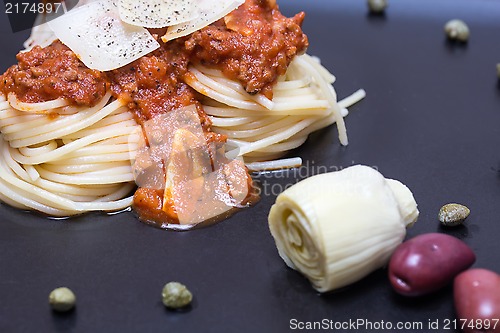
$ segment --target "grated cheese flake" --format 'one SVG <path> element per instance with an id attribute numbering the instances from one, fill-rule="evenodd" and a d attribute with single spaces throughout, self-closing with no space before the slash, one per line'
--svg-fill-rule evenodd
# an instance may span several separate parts
<path id="1" fill-rule="evenodd" d="M 161 46 L 146 29 L 125 23 L 120 19 L 117 6 L 113 2 L 104 0 L 92 2 L 74 9 L 58 18 L 47 23 L 58 38 L 74 52 L 88 68 L 103 71 L 109 71 L 126 65 Z"/>
<path id="2" fill-rule="evenodd" d="M 125 22 L 132 25 L 148 28 L 163 28 L 169 26 L 186 22 L 194 19 L 198 14 L 195 8 L 195 0 L 119 0 L 117 2 L 120 18 Z"/>
<path id="3" fill-rule="evenodd" d="M 197 0 L 197 4 L 196 8 L 198 12 L 197 17 L 187 22 L 170 26 L 165 35 L 161 38 L 165 42 L 177 38 L 185 36 L 194 32 L 222 18 L 237 8 L 246 1 L 242 0 L 222 0 L 218 1 L 208 0 Z"/>

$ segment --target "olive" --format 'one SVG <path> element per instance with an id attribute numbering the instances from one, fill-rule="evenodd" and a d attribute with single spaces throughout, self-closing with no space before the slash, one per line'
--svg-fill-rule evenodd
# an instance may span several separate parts
<path id="1" fill-rule="evenodd" d="M 492 271 L 478 268 L 468 270 L 461 273 L 454 279 L 454 301 L 457 318 L 461 322 L 463 331 L 467 333 L 478 332 L 500 332 L 500 275 Z"/>
<path id="2" fill-rule="evenodd" d="M 407 296 L 419 296 L 433 292 L 443 287 L 452 281 L 455 276 L 471 266 L 475 261 L 475 255 L 471 249 L 462 241 L 454 237 L 445 234 L 437 233 L 428 233 L 413 238 L 399 245 L 394 252 L 391 257 L 389 265 L 389 278 L 394 290 L 400 294 Z"/>

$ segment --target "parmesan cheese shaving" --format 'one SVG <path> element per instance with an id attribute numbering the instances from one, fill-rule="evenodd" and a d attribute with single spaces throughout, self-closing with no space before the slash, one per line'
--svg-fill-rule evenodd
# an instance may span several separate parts
<path id="1" fill-rule="evenodd" d="M 160 46 L 146 29 L 125 23 L 120 19 L 117 7 L 110 1 L 96 1 L 77 8 L 48 23 L 58 39 L 69 47 L 81 60 L 87 67 L 102 71 L 109 71 L 126 65 L 146 54 L 152 52 Z"/>
<path id="2" fill-rule="evenodd" d="M 185 0 L 181 1 L 175 0 L 144 0 L 140 1 L 134 0 L 118 0 L 118 7 L 120 18 L 125 22 L 132 25 L 148 28 L 161 28 L 190 21 L 198 15 L 194 5 L 195 0 Z"/>
<path id="3" fill-rule="evenodd" d="M 198 12 L 197 18 L 184 23 L 174 25 L 169 27 L 166 34 L 161 38 L 165 42 L 190 34 L 222 18 L 237 8 L 246 1 L 242 0 L 222 0 L 218 1 L 208 0 L 198 0 L 196 8 Z"/>

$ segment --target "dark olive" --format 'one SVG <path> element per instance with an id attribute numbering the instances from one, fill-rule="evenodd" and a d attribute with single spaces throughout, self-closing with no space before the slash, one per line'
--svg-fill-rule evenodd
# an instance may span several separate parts
<path id="1" fill-rule="evenodd" d="M 406 296 L 419 296 L 433 292 L 445 286 L 458 274 L 472 265 L 475 261 L 475 255 L 471 249 L 462 241 L 454 237 L 445 234 L 435 233 L 430 233 L 417 236 L 405 242 L 398 246 L 392 256 L 389 265 L 389 279 L 395 291 Z"/>
<path id="2" fill-rule="evenodd" d="M 471 269 L 459 274 L 454 281 L 454 300 L 457 318 L 457 322 L 460 321 L 462 330 L 467 333 L 484 332 L 500 332 L 500 275 L 492 271 L 484 269 Z"/>

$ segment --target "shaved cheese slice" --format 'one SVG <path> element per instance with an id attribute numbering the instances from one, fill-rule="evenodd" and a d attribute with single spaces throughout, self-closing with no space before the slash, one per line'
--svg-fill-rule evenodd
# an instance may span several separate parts
<path id="1" fill-rule="evenodd" d="M 56 36 L 76 54 L 87 67 L 102 71 L 109 71 L 127 65 L 140 57 L 157 49 L 160 45 L 146 29 L 126 24 L 119 18 L 118 9 L 111 1 L 96 1 L 72 10 L 64 15 L 48 23 Z"/>
<path id="2" fill-rule="evenodd" d="M 246 1 L 242 0 L 223 0 L 219 1 L 207 0 L 198 0 L 198 17 L 185 23 L 173 25 L 169 27 L 166 33 L 161 39 L 165 42 L 180 37 L 185 36 L 194 32 L 222 18 L 237 8 Z"/>
<path id="3" fill-rule="evenodd" d="M 181 1 L 177 0 L 118 0 L 118 7 L 120 18 L 125 22 L 132 25 L 148 28 L 162 28 L 176 24 L 184 23 L 193 19 L 198 15 L 194 5 L 194 0 L 185 0 Z"/>

